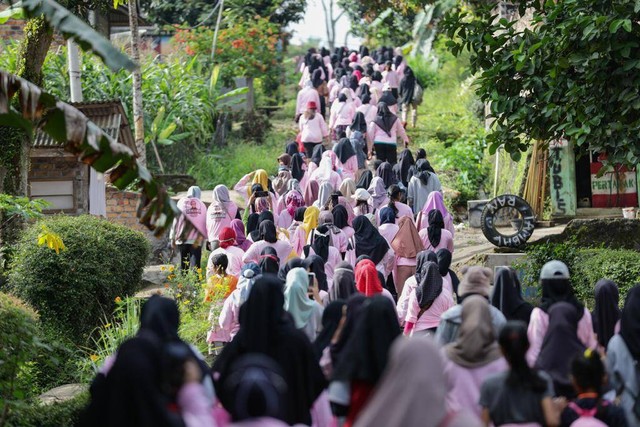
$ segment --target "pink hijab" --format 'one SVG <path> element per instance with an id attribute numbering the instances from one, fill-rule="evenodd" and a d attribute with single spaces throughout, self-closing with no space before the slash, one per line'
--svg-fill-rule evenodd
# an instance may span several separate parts
<path id="1" fill-rule="evenodd" d="M 246 239 L 245 232 L 245 228 L 243 222 L 239 219 L 234 219 L 231 223 L 231 227 L 235 232 L 236 236 L 235 241 L 236 239 L 236 246 L 240 248 L 246 252 L 251 245 L 250 241 Z"/>
<path id="2" fill-rule="evenodd" d="M 453 224 L 453 217 L 448 211 L 444 203 L 443 196 L 440 191 L 432 191 L 429 195 L 425 204 L 419 215 L 418 220 L 417 229 L 421 230 L 428 227 L 428 224 L 426 220 L 430 211 L 435 209 L 441 212 L 445 223 L 445 229 L 449 231 L 453 236 L 455 231 Z"/>

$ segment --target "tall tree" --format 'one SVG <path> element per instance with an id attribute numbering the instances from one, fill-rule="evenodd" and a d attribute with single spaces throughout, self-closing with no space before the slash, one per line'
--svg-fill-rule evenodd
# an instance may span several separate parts
<path id="1" fill-rule="evenodd" d="M 335 46 L 336 32 L 336 26 L 339 19 L 343 16 L 345 12 L 344 10 L 336 11 L 334 9 L 334 0 L 321 0 L 324 13 L 325 21 L 325 26 L 327 38 L 328 45 L 330 50 L 333 50 Z"/>
<path id="2" fill-rule="evenodd" d="M 475 11 L 460 7 L 450 13 L 442 24 L 451 39 L 449 44 L 454 54 L 459 54 L 464 49 L 470 49 L 472 71 L 477 73 L 476 90 L 481 99 L 490 105 L 490 115 L 494 120 L 487 138 L 493 150 L 502 145 L 516 160 L 532 140 L 550 141 L 566 137 L 584 154 L 589 150 L 608 154 L 609 164 L 619 163 L 634 166 L 640 162 L 640 99 L 637 94 L 640 83 L 640 25 L 637 20 L 640 2 L 633 0 L 570 0 L 556 1 L 522 0 L 517 3 L 521 17 L 527 10 L 533 15 L 529 25 L 505 19 L 496 19 L 495 11 L 491 6 L 479 2 Z"/>
<path id="3" fill-rule="evenodd" d="M 273 23 L 278 25 L 284 29 L 288 24 L 300 21 L 304 16 L 307 0 L 255 0 L 251 1 L 241 0 L 225 0 L 225 12 L 232 21 L 236 19 L 245 20 L 252 20 L 256 15 L 267 18 Z"/>

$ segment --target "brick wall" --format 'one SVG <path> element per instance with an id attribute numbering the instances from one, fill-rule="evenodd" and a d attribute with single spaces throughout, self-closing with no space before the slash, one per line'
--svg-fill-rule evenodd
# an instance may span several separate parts
<path id="1" fill-rule="evenodd" d="M 140 194 L 132 191 L 121 191 L 111 186 L 107 186 L 106 191 L 106 205 L 107 219 L 117 223 L 142 232 L 148 232 L 146 227 L 140 224 L 136 216 L 137 206 Z"/>
<path id="2" fill-rule="evenodd" d="M 53 148 L 48 149 L 33 149 L 30 161 L 29 181 L 42 181 L 73 180 L 73 190 L 75 197 L 74 204 L 75 206 L 73 211 L 66 211 L 67 213 L 78 214 L 88 213 L 88 205 L 89 173 L 88 166 L 78 162 L 76 158 L 65 153 L 61 149 Z"/>

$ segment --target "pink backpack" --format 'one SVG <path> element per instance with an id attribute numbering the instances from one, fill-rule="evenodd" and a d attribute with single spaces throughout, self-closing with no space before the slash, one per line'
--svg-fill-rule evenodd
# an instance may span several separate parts
<path id="1" fill-rule="evenodd" d="M 567 406 L 571 409 L 580 417 L 569 426 L 572 427 L 605 427 L 608 425 L 594 417 L 599 409 L 599 405 L 591 409 L 586 409 L 582 408 L 574 402 L 570 402 Z"/>

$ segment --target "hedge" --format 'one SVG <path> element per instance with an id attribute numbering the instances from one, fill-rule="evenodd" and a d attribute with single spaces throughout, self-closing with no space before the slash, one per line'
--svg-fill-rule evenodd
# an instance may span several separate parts
<path id="1" fill-rule="evenodd" d="M 64 332 L 76 344 L 85 345 L 91 332 L 101 324 L 100 319 L 113 311 L 115 298 L 132 294 L 139 290 L 144 266 L 149 255 L 150 246 L 143 234 L 93 216 L 57 216 L 44 219 L 30 226 L 23 234 L 17 248 L 9 276 L 9 289 L 37 309 L 43 322 Z M 58 254 L 46 246 L 38 246 L 38 237 L 44 226 L 60 236 L 67 248 Z"/>
<path id="2" fill-rule="evenodd" d="M 564 262 L 570 270 L 572 284 L 575 292 L 579 299 L 585 303 L 590 310 L 594 308 L 594 291 L 596 282 L 603 278 L 609 279 L 615 282 L 620 290 L 620 306 L 623 306 L 626 294 L 631 287 L 640 282 L 640 252 L 626 249 L 579 249 L 571 242 L 566 243 L 548 243 L 530 248 L 524 261 L 513 266 L 522 272 L 522 279 L 523 287 L 537 286 L 539 281 L 539 274 L 542 267 L 549 260 L 556 259 Z"/>
<path id="3" fill-rule="evenodd" d="M 84 392 L 67 401 L 43 405 L 39 403 L 33 402 L 18 411 L 14 412 L 8 419 L 7 426 L 34 427 L 71 427 L 77 425 L 80 417 L 89 400 L 89 396 L 88 392 Z"/>

